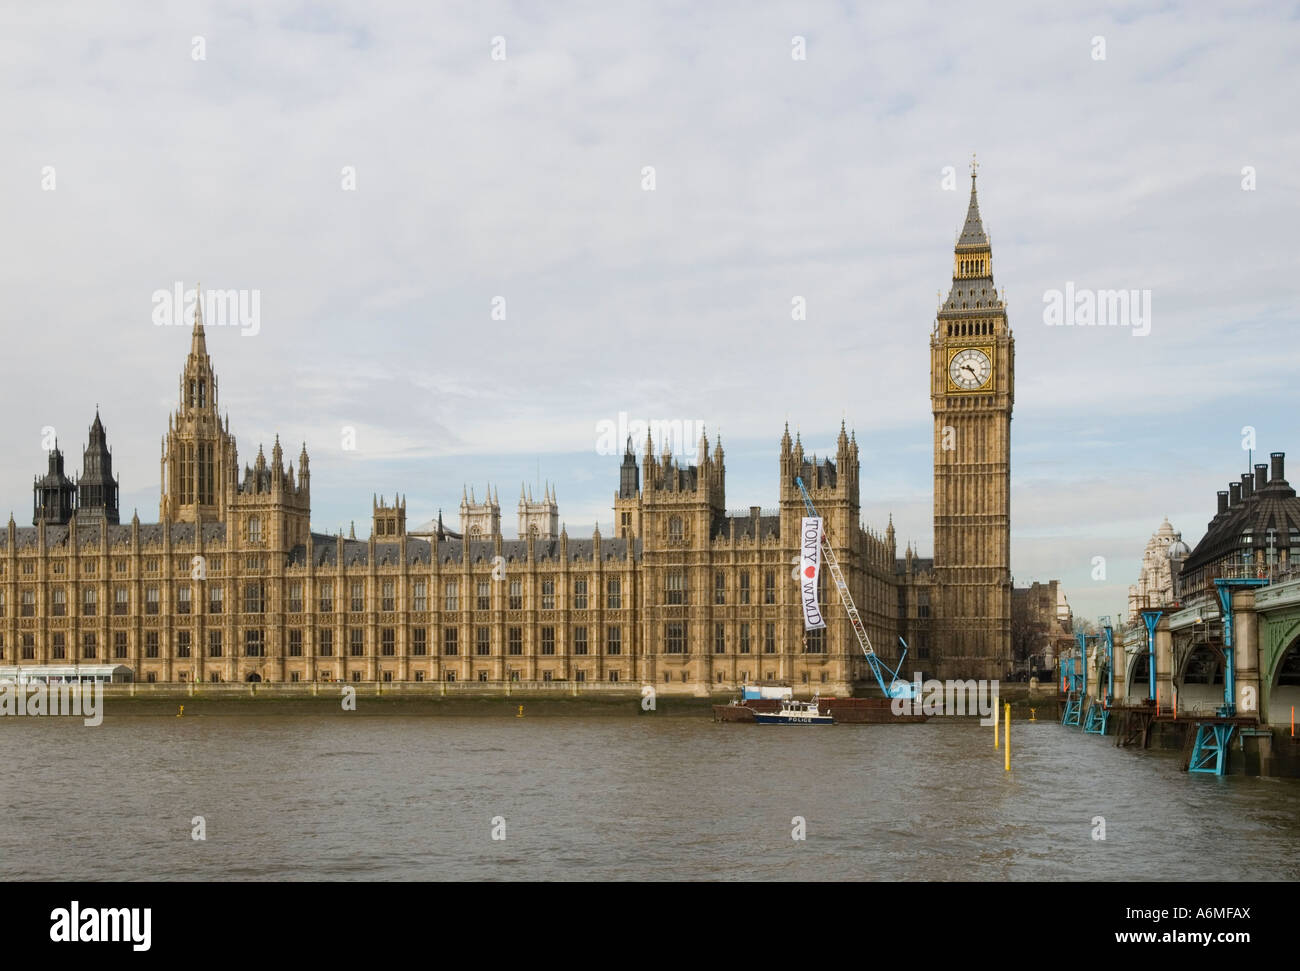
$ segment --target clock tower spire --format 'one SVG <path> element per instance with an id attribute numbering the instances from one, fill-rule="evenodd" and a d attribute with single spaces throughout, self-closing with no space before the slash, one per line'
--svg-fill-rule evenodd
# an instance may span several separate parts
<path id="1" fill-rule="evenodd" d="M 1009 559 L 1010 424 L 1014 395 L 1014 345 L 1004 304 L 994 286 L 990 241 L 981 219 L 976 188 L 977 164 L 972 157 L 970 198 L 966 218 L 954 247 L 952 287 L 937 314 L 931 337 L 931 394 L 934 423 L 934 569 L 938 600 L 935 661 L 939 676 L 961 676 L 993 679 L 1004 676 L 1010 663 L 1011 579 Z"/>

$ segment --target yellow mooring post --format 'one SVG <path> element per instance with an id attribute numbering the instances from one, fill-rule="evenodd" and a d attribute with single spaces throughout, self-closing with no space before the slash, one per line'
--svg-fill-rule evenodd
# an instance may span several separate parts
<path id="1" fill-rule="evenodd" d="M 994 719 L 993 726 L 994 730 L 993 734 L 994 738 L 994 746 L 996 752 L 999 746 L 998 734 L 999 732 L 999 710 L 997 707 L 995 701 L 993 711 Z"/>
<path id="2" fill-rule="evenodd" d="M 1008 701 L 1005 706 L 1004 725 L 1004 745 L 1005 771 L 1010 771 L 1010 751 L 1009 736 L 1010 714 L 1010 705 Z"/>

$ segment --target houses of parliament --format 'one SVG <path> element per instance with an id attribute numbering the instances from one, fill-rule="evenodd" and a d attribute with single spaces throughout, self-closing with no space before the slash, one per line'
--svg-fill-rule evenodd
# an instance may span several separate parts
<path id="1" fill-rule="evenodd" d="M 893 522 L 876 532 L 860 524 L 859 444 L 842 424 L 833 456 L 811 456 L 787 428 L 779 441 L 777 507 L 728 512 L 723 444 L 701 437 L 693 465 L 655 454 L 652 441 L 626 443 L 613 500 L 615 534 L 572 537 L 559 528 L 555 495 L 520 497 L 519 539 L 503 538 L 497 496 L 462 500 L 459 528 L 407 528 L 405 499 L 373 499 L 371 533 L 365 541 L 311 530 L 311 463 L 304 443 L 294 461 L 277 440 L 241 470 L 229 418 L 222 415 L 200 307 L 162 447 L 158 522 L 122 521 L 105 426 L 96 412 L 78 480 L 70 479 L 57 444 L 33 487 L 33 526 L 0 528 L 0 666 L 114 665 L 141 682 L 318 681 L 632 682 L 699 692 L 770 679 L 838 695 L 869 686 L 870 672 L 833 587 L 821 592 L 828 628 L 804 634 L 792 568 L 803 505 L 795 479 L 801 476 L 817 507 L 873 646 L 884 658 L 898 657 L 901 636 L 911 648 L 904 676 L 998 678 L 1010 666 L 1009 471 L 1015 349 L 1003 303 L 994 289 L 989 239 L 981 222 L 973 171 L 968 212 L 954 250 L 952 287 L 929 333 L 934 444 L 934 558 L 897 551 Z"/>

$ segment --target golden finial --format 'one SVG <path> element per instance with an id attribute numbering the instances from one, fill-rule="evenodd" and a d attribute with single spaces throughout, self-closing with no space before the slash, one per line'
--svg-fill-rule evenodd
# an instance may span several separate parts
<path id="1" fill-rule="evenodd" d="M 971 169 L 971 176 L 973 180 L 977 174 L 978 163 L 976 157 L 976 153 L 972 152 Z"/>

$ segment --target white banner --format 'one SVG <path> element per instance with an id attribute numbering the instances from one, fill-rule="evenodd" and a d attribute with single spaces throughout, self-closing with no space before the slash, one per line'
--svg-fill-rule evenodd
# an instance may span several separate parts
<path id="1" fill-rule="evenodd" d="M 826 624 L 818 603 L 818 579 L 820 568 L 820 549 L 822 534 L 822 519 L 818 517 L 804 517 L 801 524 L 800 537 L 800 574 L 799 578 L 805 630 L 824 629 Z"/>

